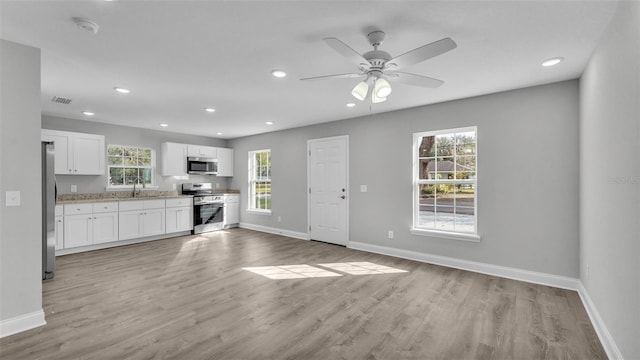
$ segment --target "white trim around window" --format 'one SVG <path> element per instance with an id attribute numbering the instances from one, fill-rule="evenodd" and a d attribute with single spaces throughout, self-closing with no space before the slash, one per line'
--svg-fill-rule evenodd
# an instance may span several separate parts
<path id="1" fill-rule="evenodd" d="M 410 232 L 415 235 L 428 236 L 476 242 L 481 241 L 477 229 L 477 126 L 470 127 L 413 133 L 413 224 Z"/>
<path id="2" fill-rule="evenodd" d="M 265 149 L 261 150 L 248 151 L 248 200 L 247 211 L 254 213 L 266 215 L 271 215 L 271 149 Z"/>

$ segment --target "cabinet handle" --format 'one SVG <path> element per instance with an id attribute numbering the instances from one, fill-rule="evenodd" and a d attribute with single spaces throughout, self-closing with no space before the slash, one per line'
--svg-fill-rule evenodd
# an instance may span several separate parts
<path id="1" fill-rule="evenodd" d="M 72 172 L 72 169 L 69 169 L 69 172 Z"/>
<path id="2" fill-rule="evenodd" d="M 61 220 L 56 221 L 60 223 L 63 221 Z"/>

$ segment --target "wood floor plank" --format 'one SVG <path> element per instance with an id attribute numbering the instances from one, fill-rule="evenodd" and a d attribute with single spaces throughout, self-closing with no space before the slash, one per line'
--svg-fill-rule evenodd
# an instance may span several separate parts
<path id="1" fill-rule="evenodd" d="M 241 229 L 162 240 L 58 257 L 56 278 L 43 283 L 43 304 L 48 325 L 0 339 L 0 359 L 63 359 L 343 359 L 607 359 L 603 349 L 576 292 L 358 251 L 328 244 L 299 240 Z M 285 265 L 309 265 L 341 276 L 274 280 L 243 269 L 249 267 L 280 266 Z M 354 275 L 318 264 L 367 262 L 407 271 L 400 273 Z"/>

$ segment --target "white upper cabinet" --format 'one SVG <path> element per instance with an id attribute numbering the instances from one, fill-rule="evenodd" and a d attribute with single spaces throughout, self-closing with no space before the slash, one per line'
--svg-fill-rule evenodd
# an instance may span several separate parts
<path id="1" fill-rule="evenodd" d="M 42 141 L 53 141 L 55 146 L 55 174 L 62 175 L 105 175 L 105 137 L 101 135 L 77 133 L 62 131 L 43 129 L 41 135 Z"/>
<path id="2" fill-rule="evenodd" d="M 233 176 L 233 149 L 223 148 L 217 148 L 218 167 L 218 171 L 217 176 L 228 177 Z"/>
<path id="3" fill-rule="evenodd" d="M 183 176 L 187 175 L 187 169 L 186 165 L 187 157 L 187 149 L 188 145 L 184 144 L 166 142 L 161 144 L 161 176 Z"/>
<path id="4" fill-rule="evenodd" d="M 189 157 L 198 157 L 213 158 L 217 158 L 216 148 L 214 147 L 195 145 L 188 145 L 187 148 L 187 153 Z"/>

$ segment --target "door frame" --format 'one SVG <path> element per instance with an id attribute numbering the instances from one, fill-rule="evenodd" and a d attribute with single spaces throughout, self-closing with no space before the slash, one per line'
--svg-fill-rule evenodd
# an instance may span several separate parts
<path id="1" fill-rule="evenodd" d="M 307 160 L 307 236 L 310 241 L 311 239 L 311 207 L 310 180 L 311 165 L 310 158 L 311 144 L 317 142 L 332 140 L 345 139 L 345 149 L 346 185 L 345 183 L 347 197 L 346 198 L 345 221 L 346 241 L 345 245 L 347 248 L 350 241 L 350 228 L 349 213 L 350 195 L 349 176 L 350 172 L 349 155 L 349 135 L 340 135 L 336 136 L 310 139 L 307 140 L 307 152 L 306 156 Z"/>

